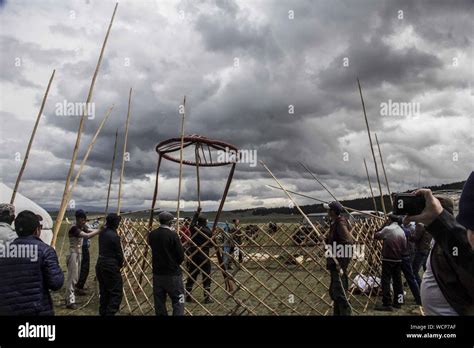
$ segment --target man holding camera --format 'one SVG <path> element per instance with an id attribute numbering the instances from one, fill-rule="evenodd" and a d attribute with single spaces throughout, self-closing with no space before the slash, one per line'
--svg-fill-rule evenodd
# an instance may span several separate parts
<path id="1" fill-rule="evenodd" d="M 446 200 L 434 196 L 430 189 L 419 189 L 413 193 L 417 196 L 424 197 L 425 207 L 419 215 L 410 214 L 404 218 L 405 222 L 413 221 L 424 224 L 425 228 L 433 237 L 435 244 L 428 258 L 426 271 L 423 276 L 421 287 L 421 295 L 423 307 L 427 315 L 474 315 L 474 209 L 474 171 L 467 180 L 464 186 L 459 203 L 459 213 L 456 219 L 446 206 Z"/>

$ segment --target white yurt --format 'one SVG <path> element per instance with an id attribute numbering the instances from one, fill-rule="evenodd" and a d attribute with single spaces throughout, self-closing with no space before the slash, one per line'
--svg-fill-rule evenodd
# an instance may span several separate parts
<path id="1" fill-rule="evenodd" d="M 14 203 L 16 215 L 25 210 L 29 210 L 42 217 L 42 230 L 40 238 L 46 243 L 50 245 L 52 238 L 52 233 L 53 221 L 49 213 L 35 202 L 22 195 L 17 192 Z M 0 203 L 9 203 L 13 192 L 13 190 L 4 184 L 0 182 Z"/>

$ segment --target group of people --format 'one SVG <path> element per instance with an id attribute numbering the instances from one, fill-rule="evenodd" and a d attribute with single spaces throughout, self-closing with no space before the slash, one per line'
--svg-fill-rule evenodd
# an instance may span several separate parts
<path id="1" fill-rule="evenodd" d="M 98 255 L 96 267 L 96 276 L 99 286 L 99 315 L 115 315 L 119 310 L 123 295 L 123 282 L 121 272 L 124 262 L 124 254 L 117 230 L 122 217 L 114 213 L 107 215 L 105 225 L 98 229 L 89 229 L 87 215 L 82 209 L 75 212 L 75 224 L 68 230 L 69 252 L 66 259 L 67 271 L 66 280 L 59 263 L 56 250 L 40 240 L 41 226 L 39 217 L 30 211 L 23 211 L 15 217 L 15 207 L 10 204 L 0 204 L 0 280 L 0 315 L 54 315 L 54 308 L 50 291 L 57 291 L 65 285 L 65 302 L 66 308 L 73 310 L 78 308 L 76 298 L 87 294 L 85 283 L 89 269 L 89 239 L 98 235 Z M 209 254 L 212 243 L 212 234 L 206 217 L 202 215 L 200 207 L 194 215 L 192 220 L 183 224 L 184 240 L 173 228 L 174 216 L 168 212 L 162 212 L 158 215 L 160 226 L 149 233 L 148 240 L 152 256 L 153 288 L 156 315 L 167 315 L 166 302 L 167 295 L 172 299 L 173 315 L 184 315 L 184 302 L 195 302 L 191 294 L 198 275 L 202 274 L 204 293 L 204 304 L 212 303 L 211 292 L 211 263 Z M 186 296 L 184 290 L 181 267 L 186 253 L 188 258 L 187 267 L 189 274 L 186 284 Z M 35 249 L 35 255 L 6 254 L 5 249 L 19 249 L 20 244 L 24 250 Z M 15 229 L 11 228 L 14 221 Z"/>
<path id="2" fill-rule="evenodd" d="M 403 273 L 416 304 L 422 307 L 426 315 L 474 315 L 474 171 L 468 179 L 463 189 L 459 203 L 459 214 L 454 217 L 454 200 L 444 196 L 436 196 L 428 189 L 418 189 L 415 194 L 424 196 L 425 208 L 421 214 L 414 216 L 398 216 L 390 214 L 386 222 L 380 230 L 375 232 L 374 239 L 382 241 L 382 271 L 381 275 L 382 303 L 374 309 L 382 311 L 393 311 L 402 307 L 405 302 L 405 295 L 402 279 Z M 348 275 L 347 270 L 352 257 L 335 257 L 331 256 L 326 259 L 331 278 L 329 290 L 330 296 L 334 303 L 334 315 L 351 315 L 351 307 L 347 297 L 348 285 Z M 327 207 L 329 212 L 330 224 L 329 232 L 326 238 L 326 244 L 350 245 L 354 243 L 349 223 L 342 213 L 343 207 L 337 202 L 331 202 Z M 419 275 L 422 267 L 424 271 L 423 276 Z"/>
<path id="3" fill-rule="evenodd" d="M 406 303 L 401 276 L 402 272 L 417 304 L 422 306 L 427 315 L 474 315 L 474 172 L 465 184 L 459 203 L 459 214 L 455 218 L 453 201 L 446 197 L 435 197 L 429 189 L 416 190 L 415 194 L 424 196 L 425 207 L 422 213 L 416 216 L 402 216 L 389 215 L 382 229 L 375 232 L 374 239 L 382 240 L 382 272 L 381 276 L 382 304 L 375 309 L 391 312 Z M 65 280 L 55 249 L 40 240 L 41 218 L 30 211 L 23 211 L 16 216 L 14 205 L 0 203 L 0 315 L 54 315 L 54 308 L 50 292 L 62 289 Z M 156 315 L 168 315 L 166 304 L 167 296 L 171 299 L 173 315 L 183 315 L 185 303 L 195 301 L 191 293 L 200 273 L 204 291 L 204 304 L 212 303 L 210 250 L 214 243 L 207 219 L 199 207 L 191 220 L 185 220 L 178 234 L 173 226 L 174 216 L 168 212 L 162 212 L 158 215 L 160 226 L 149 233 L 148 240 L 152 257 L 153 292 Z M 117 231 L 122 217 L 116 214 L 107 214 L 105 225 L 98 229 L 90 229 L 87 225 L 87 215 L 82 209 L 75 212 L 76 222 L 68 231 L 69 247 L 65 293 L 66 308 L 77 309 L 76 296 L 85 294 L 84 284 L 88 271 L 88 240 L 98 235 L 99 252 L 96 267 L 96 275 L 99 286 L 99 315 L 115 315 L 119 310 L 122 299 L 123 285 L 121 270 L 124 264 L 124 255 Z M 334 303 L 334 315 L 351 315 L 352 309 L 347 294 L 349 287 L 348 269 L 352 259 L 351 255 L 328 254 L 327 266 L 330 276 L 329 294 Z M 325 240 L 326 245 L 353 245 L 355 241 L 351 233 L 351 225 L 342 213 L 344 208 L 337 202 L 332 202 L 327 206 L 330 225 Z M 223 248 L 223 269 L 231 269 L 230 260 L 240 222 L 234 219 L 233 233 L 229 228 L 224 235 Z M 188 261 L 185 266 L 189 275 L 184 285 L 181 267 L 186 257 Z M 421 268 L 425 270 L 421 278 L 419 273 Z"/>
<path id="4" fill-rule="evenodd" d="M 115 213 L 107 214 L 104 226 L 98 229 L 90 229 L 87 223 L 87 215 L 84 210 L 80 209 L 75 212 L 75 224 L 68 230 L 69 248 L 69 252 L 66 259 L 67 272 L 65 298 L 66 308 L 73 310 L 78 309 L 76 296 L 82 296 L 87 295 L 87 289 L 85 285 L 89 271 L 90 259 L 89 251 L 90 239 L 98 235 L 98 242 L 99 252 L 96 265 L 95 272 L 99 287 L 99 314 L 104 316 L 107 315 L 115 315 L 119 310 L 122 299 L 123 287 L 121 272 L 124 262 L 124 256 L 119 235 L 117 231 L 121 221 L 121 216 Z"/>
<path id="5" fill-rule="evenodd" d="M 64 286 L 65 278 L 55 250 L 40 239 L 41 231 L 41 220 L 39 216 L 28 210 L 22 211 L 16 217 L 14 205 L 0 203 L 0 272 L 0 315 L 54 315 L 54 308 L 50 291 L 58 291 Z M 104 315 L 113 315 L 119 310 L 122 294 L 122 280 L 120 271 L 124 259 L 121 245 L 117 230 L 121 217 L 115 213 L 107 215 L 105 225 L 99 230 L 89 230 L 86 224 L 87 220 L 86 212 L 79 209 L 76 213 L 76 223 L 68 230 L 69 242 L 69 253 L 67 257 L 67 274 L 65 300 L 67 308 L 73 309 L 77 308 L 75 295 L 79 292 L 84 293 L 83 283 L 77 283 L 86 279 L 80 279 L 82 254 L 84 246 L 89 246 L 83 242 L 99 234 L 99 255 L 96 267 L 96 274 L 100 291 L 100 303 L 99 314 Z M 15 229 L 11 228 L 14 221 Z"/>
<path id="6" fill-rule="evenodd" d="M 201 273 L 204 299 L 203 304 L 209 304 L 214 302 L 211 295 L 211 268 L 210 249 L 214 246 L 212 232 L 208 225 L 208 220 L 201 212 L 200 206 L 190 220 L 186 219 L 179 229 L 180 237 L 172 227 L 174 216 L 168 212 L 163 212 L 158 215 L 160 227 L 150 232 L 148 240 L 152 253 L 153 287 L 155 310 L 156 315 L 167 315 L 166 303 L 167 295 L 171 299 L 173 315 L 184 315 L 184 304 L 196 302 L 192 295 L 193 287 Z M 233 228 L 225 231 L 224 244 L 223 265 L 224 269 L 230 269 L 230 254 L 235 246 L 235 242 L 238 237 L 239 221 L 235 219 Z M 189 275 L 184 285 L 181 267 L 186 256 L 187 260 L 186 267 Z M 228 234 L 234 234 L 234 239 Z"/>

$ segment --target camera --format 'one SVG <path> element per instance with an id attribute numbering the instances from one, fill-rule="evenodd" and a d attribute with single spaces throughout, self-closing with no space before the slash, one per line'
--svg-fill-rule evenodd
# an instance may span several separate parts
<path id="1" fill-rule="evenodd" d="M 403 193 L 393 194 L 393 209 L 395 215 L 417 215 L 421 213 L 425 207 L 425 198 L 421 195 L 409 194 Z"/>

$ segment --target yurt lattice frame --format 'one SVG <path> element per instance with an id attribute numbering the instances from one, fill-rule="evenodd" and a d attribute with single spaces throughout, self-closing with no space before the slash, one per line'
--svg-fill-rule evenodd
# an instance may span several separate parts
<path id="1" fill-rule="evenodd" d="M 232 233 L 235 243 L 233 254 L 224 251 L 223 241 L 229 235 L 217 225 L 229 190 L 236 164 L 232 162 L 212 161 L 212 150 L 238 152 L 236 146 L 196 135 L 183 137 L 183 148 L 194 146 L 195 160 L 183 160 L 183 164 L 196 167 L 198 201 L 200 206 L 199 168 L 232 165 L 213 225 L 213 238 L 208 242 L 212 245 L 209 257 L 211 264 L 211 304 L 204 304 L 204 288 L 200 278 L 195 282 L 193 292 L 189 294 L 194 301 L 185 304 L 186 315 L 329 315 L 332 310 L 332 302 L 328 293 L 330 278 L 326 268 L 325 245 L 318 235 L 302 223 L 291 223 L 243 225 Z M 164 141 L 157 145 L 156 150 L 159 156 L 157 165 L 155 186 L 149 221 L 125 219 L 120 229 L 125 256 L 125 264 L 122 271 L 124 280 L 124 297 L 121 313 L 133 315 L 154 315 L 151 259 L 147 239 L 148 232 L 160 225 L 153 215 L 158 195 L 160 165 L 163 158 L 179 164 L 181 160 L 172 155 L 181 149 L 181 137 Z M 377 287 L 370 286 L 362 292 L 360 282 L 375 285 L 380 272 L 380 242 L 373 239 L 373 232 L 381 226 L 380 219 L 364 218 L 352 222 L 352 233 L 358 244 L 364 248 L 364 257 L 352 260 L 348 271 L 350 288 L 346 293 L 355 314 L 363 314 L 376 303 Z M 184 282 L 190 277 L 188 269 L 191 263 L 201 271 L 203 264 L 196 265 L 193 256 L 200 249 L 189 239 L 185 246 L 187 250 L 182 269 Z M 327 231 L 329 226 L 323 221 L 313 223 L 318 231 Z M 224 266 L 224 256 L 229 262 Z"/>

